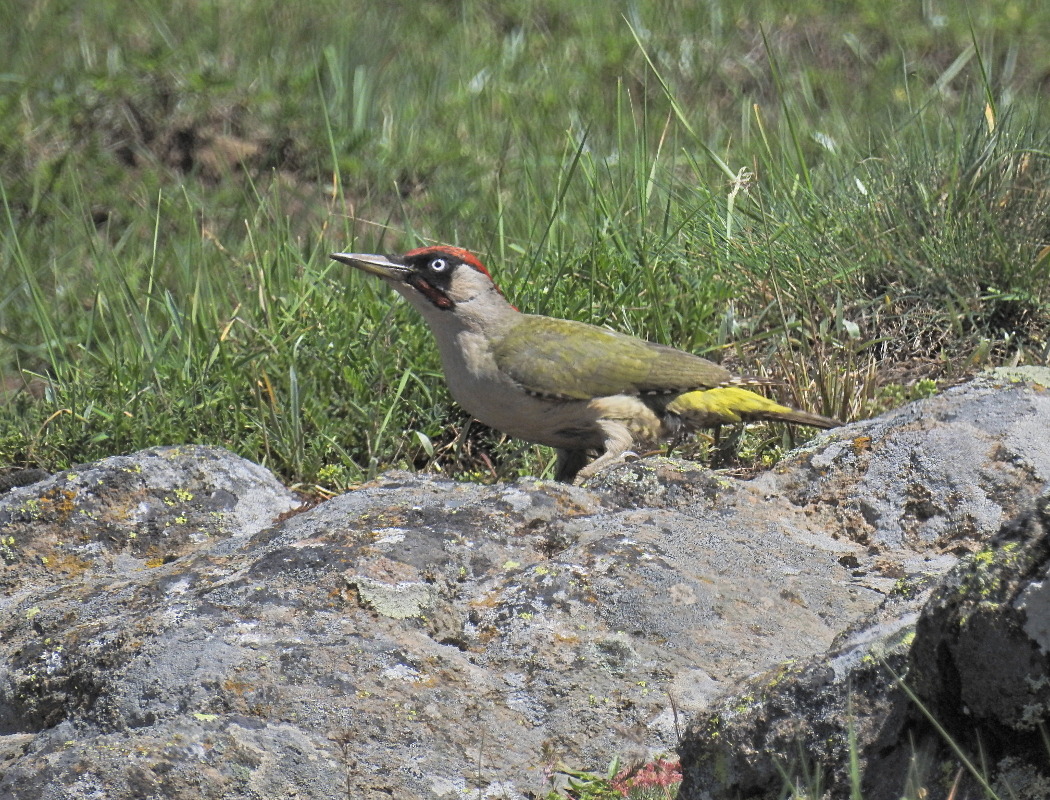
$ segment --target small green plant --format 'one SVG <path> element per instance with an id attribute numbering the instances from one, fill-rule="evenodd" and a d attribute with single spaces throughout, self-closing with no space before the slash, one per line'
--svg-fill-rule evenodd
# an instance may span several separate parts
<path id="1" fill-rule="evenodd" d="M 878 401 L 889 407 L 896 407 L 917 400 L 926 399 L 935 395 L 938 389 L 937 380 L 922 378 L 910 386 L 894 383 L 883 385 L 878 391 Z"/>

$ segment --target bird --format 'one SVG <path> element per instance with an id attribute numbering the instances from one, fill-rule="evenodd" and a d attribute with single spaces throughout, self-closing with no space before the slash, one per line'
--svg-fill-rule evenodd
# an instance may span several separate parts
<path id="1" fill-rule="evenodd" d="M 747 388 L 768 384 L 767 380 L 735 376 L 717 363 L 684 351 L 583 322 L 524 313 L 511 304 L 477 256 L 461 247 L 434 244 L 397 255 L 339 252 L 329 257 L 385 281 L 422 315 L 436 339 L 447 384 L 454 399 L 479 422 L 510 436 L 556 449 L 555 480 L 579 484 L 623 460 L 636 447 L 648 446 L 702 428 L 753 420 L 776 420 L 827 429 L 842 424 L 834 419 L 781 405 Z"/>

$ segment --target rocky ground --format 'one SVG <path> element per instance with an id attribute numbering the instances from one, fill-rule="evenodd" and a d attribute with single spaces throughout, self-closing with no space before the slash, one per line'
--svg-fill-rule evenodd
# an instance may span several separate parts
<path id="1" fill-rule="evenodd" d="M 1050 370 L 1000 371 L 883 416 L 830 431 L 758 478 L 737 480 L 686 462 L 650 458 L 609 472 L 584 488 L 530 480 L 485 487 L 396 472 L 316 507 L 307 507 L 264 470 L 215 447 L 171 447 L 106 459 L 0 494 L 0 796 L 7 798 L 523 798 L 543 796 L 552 764 L 602 768 L 615 755 L 638 760 L 678 750 L 683 768 L 682 798 L 780 795 L 786 782 L 819 768 L 836 796 L 847 791 L 853 757 L 871 800 L 923 786 L 930 799 L 981 791 L 981 781 L 1030 799 L 1050 795 L 1041 771 L 1050 761 L 1038 732 L 1049 702 L 1050 590 L 1046 590 L 1050 509 Z M 984 758 L 971 775 L 931 716 L 961 752 Z"/>

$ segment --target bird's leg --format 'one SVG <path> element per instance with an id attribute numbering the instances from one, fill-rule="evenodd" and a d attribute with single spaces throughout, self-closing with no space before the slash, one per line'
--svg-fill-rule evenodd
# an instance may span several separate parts
<path id="1" fill-rule="evenodd" d="M 590 457 L 587 450 L 576 450 L 556 449 L 557 457 L 555 472 L 555 480 L 565 483 L 572 483 L 580 471 L 587 463 Z"/>
<path id="2" fill-rule="evenodd" d="M 715 468 L 720 467 L 725 455 L 723 451 L 721 439 L 722 425 L 717 423 L 713 428 L 712 439 L 712 444 L 708 454 L 710 454 L 709 461 L 711 466 Z"/>
<path id="3" fill-rule="evenodd" d="M 719 425 L 715 427 L 711 464 L 716 468 L 724 468 L 734 463 L 738 456 L 741 442 L 745 429 L 743 424 L 733 425 L 729 435 L 723 439 L 721 435 L 723 426 Z"/>
<path id="4" fill-rule="evenodd" d="M 622 461 L 634 442 L 634 438 L 629 428 L 622 423 L 611 420 L 603 420 L 598 424 L 605 437 L 603 442 L 604 452 L 596 459 L 578 471 L 573 482 L 579 484 L 615 463 Z"/>

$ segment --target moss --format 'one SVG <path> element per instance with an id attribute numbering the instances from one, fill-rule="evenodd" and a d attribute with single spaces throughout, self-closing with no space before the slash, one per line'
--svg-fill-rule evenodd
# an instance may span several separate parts
<path id="1" fill-rule="evenodd" d="M 745 714 L 755 708 L 758 702 L 756 697 L 751 694 L 745 694 L 737 698 L 735 704 L 732 709 L 733 713 L 738 714 Z"/>
<path id="2" fill-rule="evenodd" d="M 1025 555 L 1022 545 L 1017 542 L 1008 542 L 1000 546 L 986 548 L 972 555 L 967 562 L 968 572 L 962 576 L 959 586 L 959 594 L 967 598 L 982 601 L 998 600 L 1008 577 L 1019 573 Z"/>

